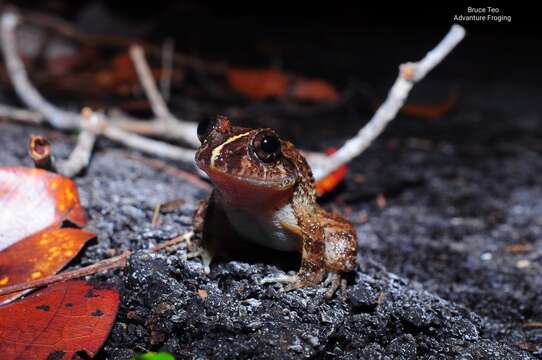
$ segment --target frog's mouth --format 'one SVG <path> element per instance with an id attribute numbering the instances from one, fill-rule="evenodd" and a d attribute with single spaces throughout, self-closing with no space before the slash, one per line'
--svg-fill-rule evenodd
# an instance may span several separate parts
<path id="1" fill-rule="evenodd" d="M 201 169 L 206 172 L 209 176 L 221 198 L 231 206 L 249 211 L 265 212 L 280 208 L 286 203 L 293 193 L 293 182 L 289 181 L 272 181 L 232 175 L 210 167 L 202 166 Z"/>
<path id="2" fill-rule="evenodd" d="M 229 187 L 232 186 L 237 186 L 242 189 L 245 188 L 258 188 L 262 191 L 268 190 L 283 191 L 293 187 L 294 182 L 294 178 L 276 179 L 264 179 L 248 176 L 234 175 L 216 168 L 203 164 L 198 164 L 198 167 L 206 173 L 214 184 L 220 189 L 225 186 Z"/>

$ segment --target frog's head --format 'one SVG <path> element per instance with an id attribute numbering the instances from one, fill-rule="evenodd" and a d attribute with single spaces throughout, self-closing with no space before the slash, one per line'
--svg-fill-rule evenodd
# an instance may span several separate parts
<path id="1" fill-rule="evenodd" d="M 215 121 L 202 121 L 198 127 L 198 136 L 201 142 L 201 146 L 196 153 L 196 163 L 199 168 L 206 172 L 220 194 L 227 200 L 235 204 L 239 202 L 252 202 L 258 199 L 264 199 L 283 194 L 291 194 L 297 178 L 297 171 L 292 161 L 283 155 L 283 147 L 287 146 L 273 130 L 267 128 L 259 129 L 252 129 L 232 126 L 228 118 L 220 115 Z"/>

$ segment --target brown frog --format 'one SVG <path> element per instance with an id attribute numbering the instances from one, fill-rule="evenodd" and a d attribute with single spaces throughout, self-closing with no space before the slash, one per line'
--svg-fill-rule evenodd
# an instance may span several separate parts
<path id="1" fill-rule="evenodd" d="M 300 251 L 302 255 L 301 268 L 295 276 L 280 276 L 264 279 L 264 282 L 284 282 L 289 284 L 288 290 L 316 285 L 328 274 L 325 285 L 330 285 L 327 295 L 331 297 L 339 285 L 346 285 L 339 275 L 352 270 L 356 266 L 357 244 L 356 233 L 351 224 L 341 217 L 327 212 L 316 203 L 315 184 L 311 169 L 305 159 L 292 143 L 283 140 L 271 129 L 252 129 L 232 126 L 228 118 L 220 116 L 214 121 L 202 122 L 198 128 L 198 135 L 202 144 L 195 155 L 197 166 L 207 174 L 214 185 L 214 190 L 209 199 L 202 202 L 194 217 L 195 231 L 202 233 L 204 245 L 211 256 L 220 254 L 230 245 L 227 234 L 229 228 L 248 240 L 273 249 L 285 251 Z"/>

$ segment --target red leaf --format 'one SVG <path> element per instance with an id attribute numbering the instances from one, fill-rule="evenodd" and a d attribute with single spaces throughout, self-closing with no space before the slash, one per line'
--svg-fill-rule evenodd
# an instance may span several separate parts
<path id="1" fill-rule="evenodd" d="M 227 72 L 227 78 L 231 87 L 238 92 L 248 97 L 258 100 L 262 100 L 274 97 L 281 97 L 285 95 L 288 87 L 288 76 L 281 71 L 276 69 L 246 69 L 230 68 Z"/>
<path id="2" fill-rule="evenodd" d="M 336 188 L 336 187 L 343 179 L 346 175 L 348 171 L 348 167 L 346 165 L 342 165 L 337 169 L 327 176 L 317 182 L 316 183 L 316 191 L 318 196 L 322 196 Z M 324 151 L 326 155 L 332 154 L 337 150 L 334 148 L 329 148 Z"/>
<path id="3" fill-rule="evenodd" d="M 320 103 L 321 102 L 333 102 L 337 101 L 339 96 L 337 91 L 333 85 L 323 80 L 317 79 L 298 79 L 292 86 L 292 96 L 298 100 L 303 101 L 308 101 Z"/>
<path id="4" fill-rule="evenodd" d="M 0 355 L 2 360 L 29 359 L 43 360 L 50 359 L 71 359 L 77 352 L 84 351 L 90 356 L 94 356 L 104 343 L 113 325 L 119 305 L 119 295 L 117 290 L 104 288 L 98 285 L 82 281 L 70 281 L 65 283 L 55 284 L 26 298 L 0 308 Z"/>
<path id="5" fill-rule="evenodd" d="M 76 185 L 71 179 L 42 170 L 16 167 L 0 168 L 0 288 L 6 286 L 38 279 L 56 273 L 76 255 L 87 241 L 96 235 L 77 229 L 59 229 L 65 219 L 82 226 L 86 224 L 85 214 L 80 205 Z M 19 292 L 0 297 L 0 305 L 12 301 L 26 292 Z"/>
<path id="6" fill-rule="evenodd" d="M 22 239 L 51 226 L 56 224 L 60 225 L 63 221 L 68 220 L 79 226 L 87 225 L 84 211 L 80 205 L 76 185 L 71 179 L 39 169 L 35 169 L 19 167 L 5 167 L 0 169 L 0 251 Z"/>
<path id="7" fill-rule="evenodd" d="M 70 228 L 62 229 L 46 229 L 20 241 L 0 252 L 0 287 L 16 284 L 38 279 L 42 277 L 57 273 L 60 270 L 76 255 L 87 241 L 95 237 L 95 234 L 78 229 Z M 12 301 L 26 292 L 18 292 L 0 297 L 0 305 Z"/>
<path id="8" fill-rule="evenodd" d="M 336 102 L 339 96 L 337 91 L 333 85 L 321 79 L 310 79 L 295 77 L 276 69 L 251 69 L 229 68 L 226 75 L 230 86 L 236 91 L 248 97 L 258 100 L 264 100 L 270 98 L 278 98 L 290 95 L 295 99 L 300 101 L 321 102 Z"/>

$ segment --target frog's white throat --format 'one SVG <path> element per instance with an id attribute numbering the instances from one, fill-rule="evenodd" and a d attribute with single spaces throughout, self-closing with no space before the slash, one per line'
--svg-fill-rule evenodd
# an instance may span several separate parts
<path id="1" fill-rule="evenodd" d="M 243 210 L 224 204 L 224 209 L 230 222 L 235 229 L 239 233 L 248 240 L 260 245 L 282 251 L 297 251 L 299 244 L 299 236 L 295 234 L 299 228 L 291 205 L 287 204 L 278 210 L 272 212 L 268 212 L 257 214 Z"/>

